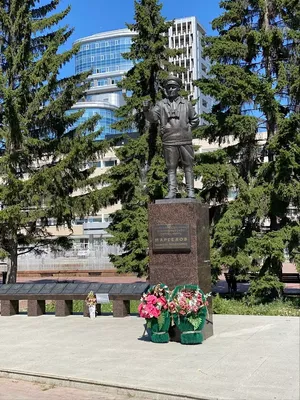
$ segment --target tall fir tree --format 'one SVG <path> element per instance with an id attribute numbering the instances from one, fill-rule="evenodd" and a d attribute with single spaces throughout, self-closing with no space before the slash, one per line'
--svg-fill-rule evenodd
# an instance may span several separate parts
<path id="1" fill-rule="evenodd" d="M 167 32 L 172 23 L 165 20 L 161 14 L 162 5 L 156 0 L 137 0 L 135 4 L 135 23 L 127 25 L 130 30 L 138 34 L 133 37 L 130 51 L 122 56 L 127 59 L 132 60 L 135 65 L 128 72 L 120 84 L 125 93 L 126 104 L 118 109 L 117 115 L 122 119 L 115 127 L 119 130 L 125 132 L 135 131 L 138 137 L 127 141 L 125 145 L 115 151 L 121 163 L 112 168 L 104 178 L 104 182 L 110 186 L 104 188 L 103 198 L 106 204 L 118 202 L 122 203 L 122 208 L 112 215 L 112 222 L 109 227 L 109 232 L 113 236 L 109 239 L 109 243 L 121 246 L 124 250 L 123 255 L 111 255 L 111 260 L 116 268 L 121 272 L 133 272 L 139 275 L 147 274 L 148 262 L 148 220 L 147 207 L 149 203 L 166 194 L 166 180 L 165 165 L 162 153 L 162 145 L 157 124 L 147 124 L 143 112 L 143 100 L 150 100 L 154 104 L 162 97 L 163 93 L 159 84 L 170 72 L 182 71 L 182 69 L 174 66 L 168 59 L 182 53 L 181 51 L 169 49 Z"/>
<path id="2" fill-rule="evenodd" d="M 299 0 L 224 0 L 219 3 L 225 12 L 211 23 L 219 36 L 206 38 L 206 53 L 212 63 L 209 79 L 202 79 L 197 83 L 204 93 L 216 99 L 212 111 L 204 117 L 209 123 L 200 130 L 199 136 L 213 142 L 224 143 L 231 137 L 230 146 L 212 153 L 199 155 L 195 173 L 203 179 L 202 197 L 214 204 L 212 211 L 212 254 L 214 270 L 218 272 L 223 265 L 229 267 L 238 274 L 244 275 L 250 271 L 258 273 L 258 277 L 250 284 L 250 292 L 258 299 L 268 300 L 280 295 L 282 288 L 280 281 L 283 262 L 288 251 L 290 258 L 299 264 L 300 160 L 300 118 L 299 114 L 300 94 L 300 6 Z M 231 202 L 227 201 L 229 189 L 237 190 L 237 198 Z M 296 213 L 296 219 L 291 214 L 291 207 Z"/>
<path id="3" fill-rule="evenodd" d="M 78 50 L 78 45 L 65 52 L 60 52 L 60 46 L 66 43 L 73 30 L 59 24 L 69 12 L 71 8 L 55 13 L 60 0 L 53 0 L 46 4 L 41 5 L 39 0 L 0 0 L 0 149 L 1 153 L 0 160 L 0 257 L 9 259 L 7 282 L 12 283 L 16 281 L 18 256 L 30 251 L 39 254 L 46 245 L 52 248 L 68 247 L 70 243 L 67 237 L 56 238 L 50 235 L 47 229 L 50 218 L 55 218 L 57 226 L 66 226 L 71 229 L 73 218 L 77 215 L 84 215 L 96 209 L 98 204 L 97 195 L 97 180 L 89 177 L 94 170 L 84 166 L 88 160 L 93 160 L 105 145 L 97 143 L 95 139 L 99 132 L 93 132 L 99 117 L 95 117 L 82 124 L 77 123 L 83 112 L 67 113 L 74 103 L 82 97 L 87 85 L 83 83 L 89 74 L 80 74 L 61 79 L 59 75 L 60 68 L 70 60 Z"/>

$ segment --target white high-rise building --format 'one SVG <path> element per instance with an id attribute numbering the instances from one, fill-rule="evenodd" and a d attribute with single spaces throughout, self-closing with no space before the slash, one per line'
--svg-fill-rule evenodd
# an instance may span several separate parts
<path id="1" fill-rule="evenodd" d="M 206 77 L 210 67 L 209 60 L 203 56 L 203 38 L 205 35 L 205 31 L 201 24 L 197 21 L 196 17 L 186 17 L 188 18 L 175 19 L 173 26 L 170 27 L 168 32 L 169 40 L 169 47 L 173 49 L 182 49 L 183 51 L 181 55 L 170 60 L 176 65 L 184 67 L 187 72 L 182 73 L 180 77 L 183 81 L 185 90 L 191 93 L 190 99 L 198 100 L 195 106 L 196 111 L 199 115 L 204 112 L 208 112 L 212 106 L 212 100 L 209 96 L 204 96 L 200 91 L 192 82 L 203 77 Z M 202 124 L 206 122 L 201 119 Z"/>

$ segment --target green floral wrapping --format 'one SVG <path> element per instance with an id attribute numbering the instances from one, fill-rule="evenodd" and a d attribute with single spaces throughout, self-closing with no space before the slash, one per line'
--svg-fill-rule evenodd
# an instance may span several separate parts
<path id="1" fill-rule="evenodd" d="M 206 304 L 197 311 L 198 312 L 187 313 L 187 315 L 182 315 L 178 312 L 174 312 L 172 314 L 173 320 L 181 333 L 181 344 L 198 344 L 202 343 L 203 339 L 202 329 L 204 328 L 206 320 L 207 313 L 207 309 Z M 196 285 L 180 285 L 175 288 L 171 296 L 170 303 L 175 302 L 177 304 L 178 295 L 183 289 L 195 291 L 198 291 L 202 296 L 204 302 L 206 301 L 206 297 L 203 291 Z M 177 311 L 180 307 L 178 304 Z"/>
<path id="2" fill-rule="evenodd" d="M 169 290 L 167 286 L 163 284 L 159 284 L 154 286 L 150 287 L 146 294 L 144 294 L 141 300 L 139 307 L 139 312 L 140 316 L 145 318 L 147 322 L 147 328 L 149 329 L 151 337 L 151 341 L 157 343 L 165 343 L 169 342 L 169 330 L 171 318 L 168 310 Z"/>
<path id="3" fill-rule="evenodd" d="M 169 337 L 169 333 L 168 333 L 170 325 L 171 320 L 170 315 L 168 311 L 163 311 L 165 312 L 162 312 L 159 318 L 154 318 L 147 320 L 147 326 L 150 330 L 151 336 L 151 341 L 155 343 L 168 343 L 170 338 Z"/>

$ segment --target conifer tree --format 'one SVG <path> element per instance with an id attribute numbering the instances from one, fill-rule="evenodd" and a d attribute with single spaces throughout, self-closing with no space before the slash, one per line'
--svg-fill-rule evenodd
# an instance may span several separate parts
<path id="1" fill-rule="evenodd" d="M 148 204 L 158 198 L 162 198 L 166 193 L 166 181 L 165 164 L 162 155 L 162 145 L 156 124 L 149 125 L 146 121 L 142 109 L 143 100 L 150 100 L 154 104 L 163 94 L 158 84 L 172 71 L 182 70 L 170 63 L 169 58 L 181 53 L 181 51 L 168 49 L 168 37 L 166 33 L 173 22 L 166 22 L 161 13 L 162 6 L 158 0 L 137 0 L 135 4 L 135 23 L 127 25 L 130 30 L 138 34 L 133 37 L 130 52 L 123 54 L 124 58 L 132 60 L 134 64 L 119 85 L 128 93 L 125 97 L 126 104 L 118 109 L 117 115 L 122 118 L 115 128 L 124 132 L 136 131 L 138 136 L 136 139 L 129 139 L 126 144 L 115 151 L 121 163 L 112 168 L 104 179 L 110 188 L 104 188 L 107 204 L 119 201 L 122 205 L 122 209 L 113 214 L 113 219 L 108 231 L 113 235 L 109 240 L 109 244 L 116 244 L 124 248 L 124 253 L 120 255 L 111 255 L 111 259 L 115 267 L 122 272 L 135 272 L 140 276 L 147 273 L 148 258 L 147 254 L 148 242 L 148 223 L 147 208 Z"/>
<path id="2" fill-rule="evenodd" d="M 268 300 L 280 295 L 282 288 L 280 278 L 283 262 L 287 253 L 292 260 L 298 261 L 300 232 L 299 225 L 300 197 L 300 118 L 299 114 L 300 94 L 300 4 L 298 0 L 224 0 L 219 3 L 225 12 L 211 23 L 219 36 L 206 38 L 206 54 L 212 62 L 210 77 L 197 82 L 203 93 L 214 97 L 215 103 L 211 113 L 204 116 L 209 123 L 201 129 L 199 136 L 223 144 L 231 137 L 230 144 L 227 148 L 199 156 L 196 171 L 203 179 L 202 196 L 216 206 L 212 209 L 213 232 L 213 265 L 217 270 L 224 265 L 242 275 L 250 271 L 258 273 L 258 277 L 251 283 L 250 292 L 258 299 Z M 227 198 L 229 189 L 236 189 L 237 199 L 228 203 Z M 291 214 L 291 207 L 295 210 L 296 219 Z"/>
<path id="3" fill-rule="evenodd" d="M 59 24 L 71 9 L 55 12 L 60 0 L 52 0 L 42 6 L 39 0 L 0 0 L 0 133 L 1 154 L 0 159 L 0 257 L 9 259 L 7 282 L 11 283 L 16 282 L 18 255 L 33 251 L 38 254 L 47 246 L 53 248 L 68 247 L 70 243 L 67 237 L 56 238 L 51 236 L 47 230 L 50 218 L 55 218 L 57 226 L 66 226 L 71 229 L 72 219 L 77 215 L 85 215 L 98 207 L 97 191 L 92 193 L 92 189 L 96 189 L 97 180 L 89 178 L 93 170 L 83 166 L 90 160 L 92 160 L 105 144 L 98 144 L 95 139 L 99 132 L 93 132 L 99 117 L 93 118 L 80 125 L 77 120 L 83 112 L 67 113 L 73 104 L 81 98 L 87 86 L 83 83 L 89 74 L 81 74 L 61 79 L 59 75 L 60 68 L 70 60 L 78 50 L 78 46 L 64 52 L 60 52 L 60 46 L 67 42 L 73 30 Z"/>

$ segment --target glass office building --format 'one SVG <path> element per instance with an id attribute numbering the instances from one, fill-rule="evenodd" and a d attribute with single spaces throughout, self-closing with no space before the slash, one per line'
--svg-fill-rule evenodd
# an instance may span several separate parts
<path id="1" fill-rule="evenodd" d="M 127 29 L 121 29 L 113 31 L 101 33 L 80 39 L 76 43 L 80 43 L 80 49 L 75 58 L 75 73 L 92 71 L 88 78 L 90 86 L 83 101 L 79 102 L 72 108 L 73 110 L 84 109 L 85 111 L 79 122 L 84 121 L 96 113 L 102 117 L 98 124 L 97 129 L 102 127 L 103 131 L 97 139 L 101 140 L 108 136 L 121 133 L 111 128 L 111 125 L 119 120 L 115 115 L 115 110 L 119 107 L 124 104 L 122 92 L 117 86 L 117 84 L 128 70 L 132 68 L 133 64 L 132 61 L 124 59 L 122 55 L 130 50 L 131 40 L 133 33 Z"/>
<path id="2" fill-rule="evenodd" d="M 124 59 L 122 55 L 130 50 L 131 42 L 136 33 L 126 29 L 121 29 L 97 34 L 80 39 L 76 43 L 80 43 L 80 50 L 75 59 L 75 73 L 92 71 L 88 79 L 90 86 L 83 101 L 76 104 L 73 109 L 86 109 L 82 119 L 86 119 L 95 112 L 99 113 L 103 118 L 99 123 L 104 129 L 99 139 L 104 139 L 106 135 L 117 134 L 121 133 L 111 129 L 109 122 L 116 122 L 115 110 L 124 104 L 122 92 L 116 85 L 133 65 L 132 61 Z M 185 18 L 175 19 L 167 34 L 170 49 L 182 49 L 182 54 L 170 60 L 176 65 L 186 67 L 186 72 L 180 74 L 186 91 L 190 92 L 190 99 L 198 100 L 195 106 L 197 114 L 210 111 L 212 104 L 212 99 L 208 96 L 204 96 L 192 82 L 202 77 L 206 77 L 209 70 L 209 60 L 203 56 L 202 38 L 205 34 L 205 30 L 194 16 Z M 201 124 L 206 123 L 202 118 Z"/>
<path id="3" fill-rule="evenodd" d="M 112 106 L 111 104 L 107 104 L 99 102 L 84 102 L 86 103 L 79 102 L 68 112 L 75 112 L 79 110 L 84 109 L 85 111 L 83 115 L 79 118 L 76 124 L 80 124 L 84 122 L 94 115 L 100 115 L 101 117 L 96 126 L 94 130 L 102 130 L 100 135 L 98 136 L 98 140 L 103 140 L 106 136 L 115 134 L 119 133 L 110 126 L 115 123 L 120 119 L 115 116 L 115 111 L 117 107 Z"/>
<path id="4" fill-rule="evenodd" d="M 114 74 L 122 72 L 125 72 L 132 67 L 132 62 L 123 58 L 121 54 L 130 51 L 132 33 L 130 36 L 128 29 L 118 30 L 111 32 L 107 32 L 102 34 L 98 34 L 79 40 L 81 44 L 79 53 L 77 54 L 75 62 L 75 72 L 78 73 L 92 70 L 93 75 L 100 74 Z"/>

